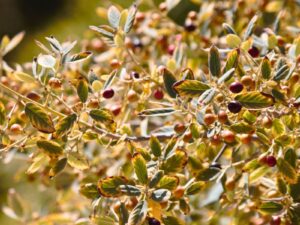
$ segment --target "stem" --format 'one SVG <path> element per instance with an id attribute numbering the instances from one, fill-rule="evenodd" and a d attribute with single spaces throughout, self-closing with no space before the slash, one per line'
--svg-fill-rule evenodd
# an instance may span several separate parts
<path id="1" fill-rule="evenodd" d="M 66 115 L 51 108 L 43 105 L 26 97 L 19 93 L 0 83 L 0 88 L 2 89 L 6 92 L 14 95 L 26 102 L 30 102 L 33 103 L 43 109 L 52 113 L 57 116 L 62 117 L 66 117 Z M 82 120 L 79 120 L 78 123 L 79 123 L 94 131 L 99 134 L 103 134 L 108 137 L 113 139 L 117 139 L 117 140 L 123 137 L 122 135 L 108 132 L 107 130 L 100 128 L 94 125 L 88 123 Z M 147 136 L 140 136 L 136 137 L 132 136 L 129 136 L 124 139 L 126 141 L 131 141 L 140 142 L 149 140 L 151 138 L 151 134 Z M 173 137 L 173 135 L 157 135 L 156 137 L 160 140 L 164 140 L 169 139 Z"/>
<path id="2" fill-rule="evenodd" d="M 217 155 L 214 159 L 212 163 L 214 163 L 218 161 L 225 151 L 227 147 L 227 144 L 224 144 L 220 150 Z"/>

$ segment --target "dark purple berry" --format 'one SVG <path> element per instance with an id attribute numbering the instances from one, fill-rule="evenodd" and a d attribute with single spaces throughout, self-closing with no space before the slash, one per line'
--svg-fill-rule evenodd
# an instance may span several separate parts
<path id="1" fill-rule="evenodd" d="M 233 113 L 239 113 L 241 111 L 242 107 L 242 106 L 239 102 L 235 101 L 231 101 L 228 105 L 228 110 Z"/>
<path id="2" fill-rule="evenodd" d="M 160 225 L 161 224 L 160 221 L 152 217 L 150 218 L 148 218 L 148 224 L 151 225 Z"/>
<path id="3" fill-rule="evenodd" d="M 266 161 L 267 165 L 270 167 L 274 167 L 276 165 L 277 161 L 275 157 L 273 156 L 267 156 Z"/>
<path id="4" fill-rule="evenodd" d="M 234 82 L 230 84 L 229 88 L 232 93 L 240 93 L 243 89 L 244 88 L 242 83 L 238 82 Z"/>
<path id="5" fill-rule="evenodd" d="M 104 90 L 103 94 L 102 95 L 104 98 L 109 99 L 113 97 L 114 95 L 114 90 L 110 88 L 111 89 L 108 89 Z"/>
<path id="6" fill-rule="evenodd" d="M 259 57 L 260 54 L 259 49 L 253 46 L 253 47 L 248 50 L 248 53 L 254 58 Z"/>
<path id="7" fill-rule="evenodd" d="M 155 91 L 154 89 L 153 95 L 155 99 L 159 100 L 163 99 L 164 95 L 163 91 L 160 89 L 156 89 Z"/>
<path id="8" fill-rule="evenodd" d="M 139 73 L 135 71 L 131 72 L 131 77 L 137 79 L 141 78 L 140 77 Z"/>
<path id="9" fill-rule="evenodd" d="M 272 218 L 270 222 L 270 225 L 280 225 L 281 223 L 281 218 L 279 216 L 276 216 L 272 217 Z"/>
<path id="10" fill-rule="evenodd" d="M 191 32 L 195 31 L 197 27 L 196 26 L 191 20 L 189 20 L 185 23 L 184 27 L 187 32 Z"/>

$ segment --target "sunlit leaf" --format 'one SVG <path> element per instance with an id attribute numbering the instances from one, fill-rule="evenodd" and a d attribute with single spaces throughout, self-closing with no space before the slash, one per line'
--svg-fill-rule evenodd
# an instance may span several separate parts
<path id="1" fill-rule="evenodd" d="M 146 162 L 142 155 L 139 153 L 134 154 L 134 155 L 132 159 L 132 163 L 135 171 L 135 173 L 139 181 L 143 184 L 147 184 L 148 180 L 148 174 L 147 169 Z"/>
<path id="2" fill-rule="evenodd" d="M 39 148 L 44 151 L 44 152 L 50 156 L 57 156 L 62 154 L 63 153 L 63 149 L 60 144 L 59 144 L 56 142 L 48 140 L 40 140 L 36 142 L 38 148 Z"/>
<path id="3" fill-rule="evenodd" d="M 251 92 L 244 93 L 242 94 L 238 94 L 235 98 L 235 100 L 239 101 L 244 107 L 251 109 L 260 109 L 269 107 L 273 105 L 274 103 L 272 96 L 267 95 L 260 92 L 255 91 L 251 91 Z"/>

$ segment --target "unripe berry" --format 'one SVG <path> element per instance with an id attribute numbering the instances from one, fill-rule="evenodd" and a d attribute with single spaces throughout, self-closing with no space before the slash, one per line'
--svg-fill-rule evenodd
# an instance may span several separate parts
<path id="1" fill-rule="evenodd" d="M 173 196 L 177 199 L 179 199 L 183 197 L 185 190 L 183 187 L 179 187 L 173 192 Z"/>
<path id="2" fill-rule="evenodd" d="M 167 51 L 169 55 L 173 55 L 174 52 L 176 47 L 176 46 L 172 44 L 168 46 Z"/>
<path id="3" fill-rule="evenodd" d="M 224 96 L 220 93 L 216 95 L 216 98 L 215 98 L 218 103 L 222 103 L 224 100 Z"/>
<path id="4" fill-rule="evenodd" d="M 159 88 L 159 89 L 154 90 L 153 95 L 155 99 L 159 100 L 163 99 L 164 95 L 164 91 L 163 93 L 162 89 Z"/>
<path id="5" fill-rule="evenodd" d="M 259 49 L 254 46 L 248 50 L 248 53 L 254 58 L 255 58 L 259 57 L 260 53 Z"/>
<path id="6" fill-rule="evenodd" d="M 258 161 L 259 163 L 263 165 L 267 164 L 267 155 L 265 154 L 263 154 L 259 156 Z"/>
<path id="7" fill-rule="evenodd" d="M 41 96 L 35 92 L 33 91 L 29 92 L 26 96 L 28 98 L 34 101 L 39 101 L 41 98 Z"/>
<path id="8" fill-rule="evenodd" d="M 226 189 L 230 191 L 234 190 L 236 182 L 233 178 L 230 178 L 226 181 L 225 185 Z"/>
<path id="9" fill-rule="evenodd" d="M 267 165 L 270 167 L 274 167 L 277 163 L 277 161 L 275 157 L 273 156 L 267 156 L 266 161 Z"/>
<path id="10" fill-rule="evenodd" d="M 247 87 L 252 85 L 253 81 L 253 78 L 251 76 L 247 75 L 243 76 L 241 79 L 241 83 L 246 86 L 247 86 Z"/>
<path id="11" fill-rule="evenodd" d="M 242 106 L 239 102 L 235 101 L 231 101 L 228 105 L 228 110 L 233 113 L 239 113 L 241 111 L 242 107 Z"/>
<path id="12" fill-rule="evenodd" d="M 128 101 L 130 102 L 134 102 L 138 100 L 139 98 L 138 94 L 133 90 L 131 90 L 133 89 L 129 90 L 127 97 Z"/>
<path id="13" fill-rule="evenodd" d="M 54 89 L 58 89 L 61 88 L 62 84 L 60 79 L 53 77 L 49 79 L 48 83 L 50 87 Z"/>
<path id="14" fill-rule="evenodd" d="M 263 117 L 262 122 L 263 127 L 267 128 L 271 128 L 273 121 L 272 123 L 272 119 L 268 116 L 264 116 L 266 117 Z"/>
<path id="15" fill-rule="evenodd" d="M 116 69 L 118 69 L 121 65 L 121 63 L 116 59 L 112 59 L 110 63 L 111 68 Z"/>
<path id="16" fill-rule="evenodd" d="M 197 18 L 197 12 L 193 11 L 190 11 L 188 14 L 188 18 L 192 20 L 196 20 Z"/>
<path id="17" fill-rule="evenodd" d="M 88 107 L 93 108 L 98 108 L 99 107 L 99 103 L 98 99 L 94 98 L 90 99 L 90 101 L 88 103 Z"/>
<path id="18" fill-rule="evenodd" d="M 222 131 L 221 135 L 225 142 L 229 143 L 233 143 L 235 140 L 235 135 L 232 131 L 228 130 L 223 130 L 225 131 Z"/>
<path id="19" fill-rule="evenodd" d="M 233 82 L 229 87 L 230 91 L 233 93 L 240 93 L 243 89 L 243 84 L 239 82 Z"/>
<path id="20" fill-rule="evenodd" d="M 218 114 L 218 121 L 223 124 L 227 122 L 228 120 L 228 116 L 226 112 L 222 110 L 220 110 Z"/>
<path id="21" fill-rule="evenodd" d="M 103 90 L 105 91 L 102 93 L 102 95 L 105 99 L 109 99 L 113 97 L 114 95 L 114 90 L 110 88 L 110 89 Z"/>
<path id="22" fill-rule="evenodd" d="M 177 123 L 176 125 L 175 123 L 174 130 L 175 132 L 179 134 L 183 133 L 186 129 L 186 126 L 185 125 L 181 123 Z"/>
<path id="23" fill-rule="evenodd" d="M 183 141 L 187 143 L 189 143 L 192 139 L 192 133 L 188 132 L 190 133 L 186 133 L 183 138 Z"/>
<path id="24" fill-rule="evenodd" d="M 216 119 L 216 116 L 214 114 L 208 113 L 209 114 L 205 114 L 204 117 L 204 122 L 206 125 L 210 125 L 214 123 Z"/>
<path id="25" fill-rule="evenodd" d="M 248 144 L 251 142 L 252 138 L 253 137 L 249 134 L 242 134 L 241 136 L 240 134 L 240 139 L 242 143 L 247 145 Z"/>
<path id="26" fill-rule="evenodd" d="M 114 212 L 117 214 L 119 213 L 120 206 L 121 206 L 120 202 L 117 202 L 113 207 Z"/>
<path id="27" fill-rule="evenodd" d="M 22 126 L 19 124 L 13 124 L 12 126 L 11 124 L 10 131 L 14 134 L 20 134 L 22 131 Z"/>

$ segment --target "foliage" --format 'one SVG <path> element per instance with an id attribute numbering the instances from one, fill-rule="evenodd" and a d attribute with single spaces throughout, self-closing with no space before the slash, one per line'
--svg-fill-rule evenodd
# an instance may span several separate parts
<path id="1" fill-rule="evenodd" d="M 210 3 L 199 1 L 153 1 L 159 8 L 140 13 L 136 4 L 127 9 L 111 6 L 107 11 L 109 25 L 89 26 L 99 37 L 97 42 L 90 45 L 83 45 L 80 52 L 72 53 L 77 42 L 61 42 L 52 36 L 46 38 L 46 43 L 36 42 L 43 52 L 30 63 L 11 67 L 2 58 L 22 40 L 23 32 L 11 39 L 3 37 L 0 48 L 1 94 L 0 114 L 1 134 L 1 155 L 3 159 L 30 155 L 30 164 L 24 173 L 30 176 L 41 174 L 35 178 L 45 187 L 52 185 L 44 180 L 53 179 L 60 195 L 56 197 L 59 205 L 55 211 L 45 206 L 45 213 L 36 216 L 20 193 L 10 189 L 3 213 L 23 224 L 126 224 L 130 225 L 177 224 L 224 224 L 228 221 L 233 224 L 273 224 L 279 219 L 285 224 L 299 224 L 300 198 L 299 152 L 300 146 L 300 96 L 299 73 L 300 51 L 299 28 L 290 26 L 297 12 L 292 11 L 293 7 L 299 7 L 298 3 L 289 3 L 286 8 L 291 11 L 281 10 L 280 1 L 266 1 L 258 6 L 247 1 L 231 1 Z M 61 200 L 70 194 L 76 199 L 75 203 Z M 177 18 L 173 17 L 180 12 L 184 13 Z M 90 200 L 82 201 L 81 195 Z M 238 4 L 233 11 L 232 4 Z M 265 21 L 268 16 L 273 21 Z M 264 27 L 272 25 L 273 29 Z"/>

